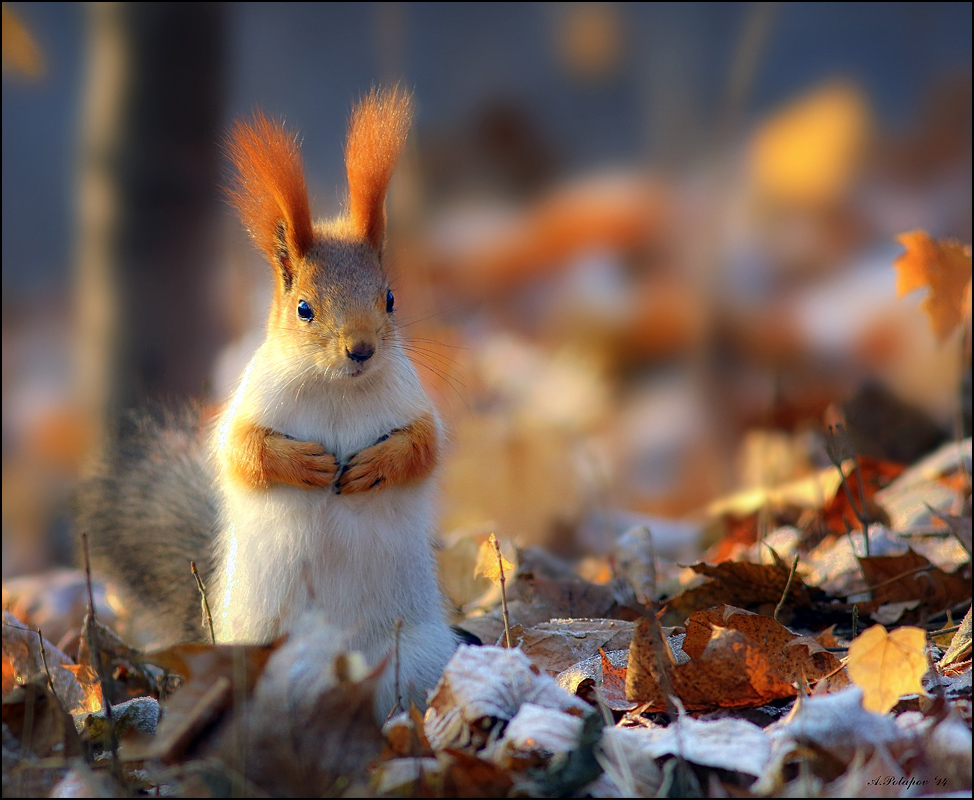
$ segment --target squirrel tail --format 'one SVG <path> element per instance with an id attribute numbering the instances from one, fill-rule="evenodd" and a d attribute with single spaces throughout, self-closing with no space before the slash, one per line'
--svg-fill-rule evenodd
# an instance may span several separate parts
<path id="1" fill-rule="evenodd" d="M 199 592 L 189 562 L 195 560 L 205 582 L 211 571 L 211 558 L 218 513 L 214 498 L 214 480 L 198 422 L 188 412 L 180 417 L 130 416 L 117 439 L 78 490 L 76 521 L 79 555 L 81 532 L 87 533 L 92 570 L 120 592 L 127 612 L 126 636 L 132 644 L 147 648 L 165 646 L 179 642 L 205 640 Z"/>

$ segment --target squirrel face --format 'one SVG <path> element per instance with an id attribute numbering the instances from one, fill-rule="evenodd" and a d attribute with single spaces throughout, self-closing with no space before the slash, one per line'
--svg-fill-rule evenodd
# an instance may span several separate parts
<path id="1" fill-rule="evenodd" d="M 384 366 L 396 339 L 393 316 L 394 300 L 378 255 L 368 243 L 334 235 L 326 230 L 315 233 L 312 245 L 295 269 L 290 288 L 275 298 L 268 330 L 268 342 L 285 358 L 304 368 L 315 367 L 322 376 L 330 379 L 357 378 Z"/>
<path id="2" fill-rule="evenodd" d="M 352 115 L 345 152 L 349 191 L 346 215 L 313 226 L 297 140 L 281 125 L 256 112 L 252 122 L 239 122 L 232 131 L 226 148 L 237 171 L 237 181 L 227 192 L 247 229 L 274 269 L 275 294 L 270 313 L 267 341 L 281 356 L 284 369 L 315 370 L 328 379 L 356 378 L 377 371 L 393 354 L 398 342 L 392 318 L 394 301 L 380 260 L 385 231 L 385 194 L 408 131 L 411 114 L 411 97 L 398 88 L 373 92 L 359 103 Z"/>

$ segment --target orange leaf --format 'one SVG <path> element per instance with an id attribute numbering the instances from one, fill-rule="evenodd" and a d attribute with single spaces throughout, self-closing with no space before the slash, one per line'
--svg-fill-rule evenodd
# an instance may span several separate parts
<path id="1" fill-rule="evenodd" d="M 906 248 L 906 252 L 895 260 L 894 265 L 897 270 L 897 292 L 901 297 L 922 288 L 927 288 L 931 291 L 922 305 L 930 320 L 931 327 L 939 342 L 943 343 L 964 320 L 966 299 L 968 295 L 972 272 L 971 249 L 951 240 L 934 240 L 926 232 L 918 230 L 896 236 L 897 241 Z"/>

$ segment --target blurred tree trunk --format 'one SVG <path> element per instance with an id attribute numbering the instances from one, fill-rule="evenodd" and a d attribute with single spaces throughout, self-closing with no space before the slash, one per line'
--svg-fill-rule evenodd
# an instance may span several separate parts
<path id="1" fill-rule="evenodd" d="M 221 308 L 213 293 L 219 238 L 218 228 L 220 147 L 224 85 L 225 6 L 214 3 L 95 3 L 88 6 L 88 65 L 83 99 L 79 181 L 77 295 L 79 328 L 78 375 L 80 396 L 104 443 L 117 429 L 120 410 L 148 403 L 177 402 L 203 394 L 215 351 L 221 342 Z"/>

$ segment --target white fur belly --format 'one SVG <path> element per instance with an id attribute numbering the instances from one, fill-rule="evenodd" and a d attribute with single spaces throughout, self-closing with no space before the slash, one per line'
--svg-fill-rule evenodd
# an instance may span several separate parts
<path id="1" fill-rule="evenodd" d="M 308 608 L 320 610 L 323 620 L 347 631 L 350 646 L 363 651 L 371 659 L 384 655 L 397 618 L 406 624 L 443 619 L 430 544 L 434 487 L 431 480 L 420 483 L 352 496 L 335 495 L 330 491 L 280 487 L 264 490 L 232 489 L 225 498 L 225 529 L 221 544 L 214 622 L 220 641 L 266 641 L 283 632 Z"/>

